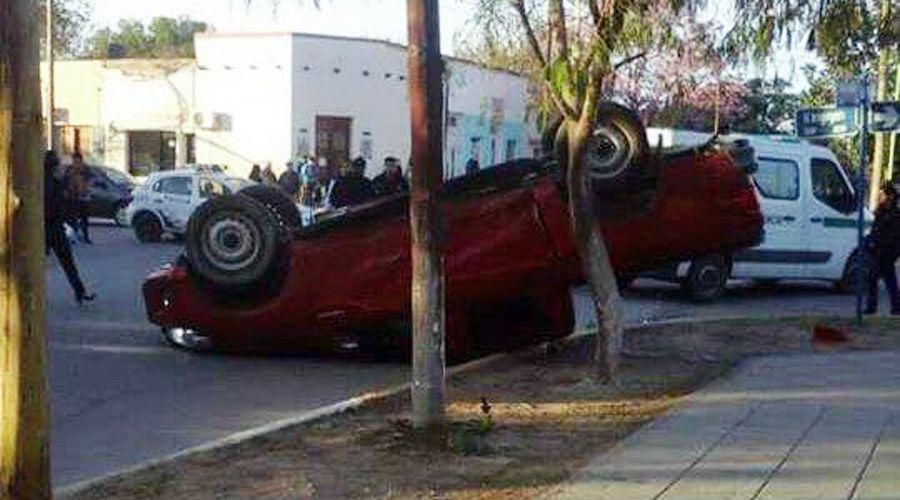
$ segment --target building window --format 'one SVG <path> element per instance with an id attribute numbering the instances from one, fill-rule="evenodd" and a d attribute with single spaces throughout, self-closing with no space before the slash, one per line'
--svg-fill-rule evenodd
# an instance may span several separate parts
<path id="1" fill-rule="evenodd" d="M 154 130 L 155 131 L 127 131 L 128 143 L 128 167 L 131 174 L 137 176 L 145 176 L 157 171 L 174 169 L 176 160 L 175 155 L 175 133 L 171 132 Z"/>
<path id="2" fill-rule="evenodd" d="M 76 152 L 80 152 L 83 156 L 90 156 L 92 152 L 93 136 L 93 127 L 87 126 L 58 126 L 60 150 L 63 155 L 71 155 Z"/>

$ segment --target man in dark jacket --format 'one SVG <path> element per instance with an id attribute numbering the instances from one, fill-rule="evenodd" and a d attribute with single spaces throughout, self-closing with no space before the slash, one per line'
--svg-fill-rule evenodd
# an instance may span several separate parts
<path id="1" fill-rule="evenodd" d="M 866 314 L 873 314 L 877 311 L 878 297 L 878 283 L 879 279 L 883 280 L 891 300 L 891 314 L 900 316 L 900 292 L 898 288 L 896 272 L 896 262 L 900 256 L 900 202 L 900 196 L 895 185 L 887 184 L 882 188 L 872 230 L 866 240 L 866 248 L 868 252 L 871 265 L 869 276 Z"/>
<path id="2" fill-rule="evenodd" d="M 45 170 L 44 183 L 44 217 L 46 252 L 52 250 L 57 257 L 66 276 L 75 293 L 75 299 L 79 303 L 94 301 L 95 294 L 87 292 L 80 278 L 69 243 L 65 233 L 64 224 L 67 218 L 67 202 L 64 193 L 64 184 L 56 177 L 55 172 L 60 163 L 55 151 L 46 151 L 44 165 Z"/>
<path id="3" fill-rule="evenodd" d="M 409 191 L 409 187 L 407 181 L 404 177 L 401 168 L 400 160 L 394 157 L 386 157 L 384 163 L 384 171 L 373 179 L 373 183 L 375 191 L 378 196 L 382 196 Z"/>
<path id="4" fill-rule="evenodd" d="M 351 164 L 342 166 L 339 177 L 334 181 L 330 193 L 330 204 L 335 209 L 367 202 L 373 199 L 376 195 L 371 181 L 364 176 L 366 162 L 362 157 L 356 157 Z"/>
<path id="5" fill-rule="evenodd" d="M 285 171 L 280 176 L 278 180 L 278 185 L 284 193 L 288 195 L 292 200 L 297 201 L 300 189 L 300 179 L 291 162 L 288 162 Z"/>

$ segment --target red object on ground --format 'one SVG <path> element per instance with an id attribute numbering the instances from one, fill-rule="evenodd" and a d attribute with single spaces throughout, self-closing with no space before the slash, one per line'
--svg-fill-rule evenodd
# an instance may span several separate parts
<path id="1" fill-rule="evenodd" d="M 149 320 L 165 328 L 189 328 L 209 337 L 220 348 L 240 348 L 289 344 L 308 349 L 332 349 L 349 336 L 356 342 L 402 351 L 409 349 L 407 326 L 410 304 L 409 222 L 404 203 L 393 198 L 364 209 L 346 221 L 339 220 L 299 231 L 291 242 L 289 270 L 273 282 L 271 293 L 240 300 L 219 293 L 184 269 L 190 267 L 184 259 L 173 268 L 152 273 L 143 288 Z M 506 348 L 567 335 L 573 330 L 573 313 L 569 288 L 584 280 L 574 248 L 567 207 L 555 176 L 544 169 L 511 185 L 467 190 L 445 197 L 447 306 L 447 349 L 451 357 L 463 357 L 478 349 Z M 648 213 L 603 227 L 616 272 L 623 275 L 651 269 L 672 261 L 748 247 L 761 241 L 763 220 L 747 175 L 735 166 L 727 155 L 708 151 L 669 157 L 661 168 L 661 188 Z M 491 175 L 489 168 L 476 175 Z"/>
<path id="2" fill-rule="evenodd" d="M 813 339 L 815 342 L 826 343 L 842 343 L 852 340 L 852 336 L 849 332 L 833 327 L 821 324 L 818 324 L 813 326 Z"/>

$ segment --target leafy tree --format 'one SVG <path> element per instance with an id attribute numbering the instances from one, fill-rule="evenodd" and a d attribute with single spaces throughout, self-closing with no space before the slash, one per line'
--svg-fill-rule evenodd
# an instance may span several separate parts
<path id="1" fill-rule="evenodd" d="M 87 53 L 88 57 L 97 58 L 189 58 L 194 56 L 193 37 L 195 33 L 205 31 L 208 27 L 206 23 L 194 21 L 187 18 L 176 19 L 163 17 L 159 17 L 146 24 L 136 20 L 121 20 L 116 30 L 104 29 L 96 31 L 89 41 Z"/>
<path id="2" fill-rule="evenodd" d="M 89 22 L 90 8 L 87 0 L 53 0 L 53 28 L 54 56 L 75 57 L 80 51 L 83 43 L 82 36 Z M 42 57 L 45 56 L 46 32 L 44 28 L 46 12 L 46 0 L 39 0 L 40 45 Z"/>
<path id="3" fill-rule="evenodd" d="M 474 20 L 481 28 L 487 40 L 497 46 L 515 44 L 512 40 L 521 39 L 529 51 L 531 72 L 541 84 L 540 106 L 546 116 L 561 115 L 561 123 L 556 136 L 555 149 L 566 169 L 570 213 L 578 251 L 596 310 L 600 319 L 595 357 L 596 376 L 607 379 L 615 378 L 622 332 L 621 301 L 602 233 L 594 217 L 584 156 L 598 117 L 598 103 L 612 83 L 617 70 L 652 49 L 672 42 L 676 38 L 672 23 L 682 11 L 694 7 L 694 2 L 682 0 L 481 0 Z"/>
<path id="4" fill-rule="evenodd" d="M 800 98 L 798 95 L 786 92 L 791 83 L 777 77 L 770 81 L 758 78 L 749 80 L 745 83 L 746 93 L 744 97 L 744 117 L 733 126 L 734 131 L 756 134 L 767 134 L 784 133 L 783 125 L 793 120 L 797 111 Z"/>

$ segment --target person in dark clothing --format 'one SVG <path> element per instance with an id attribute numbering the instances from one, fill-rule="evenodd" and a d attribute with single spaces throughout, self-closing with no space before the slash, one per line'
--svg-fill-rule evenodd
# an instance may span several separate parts
<path id="1" fill-rule="evenodd" d="M 87 183 L 88 172 L 83 160 L 81 153 L 76 151 L 72 156 L 72 164 L 68 167 L 64 178 L 65 186 L 65 195 L 67 200 L 68 214 L 68 221 L 71 222 L 76 232 L 81 231 L 83 241 L 88 244 L 92 243 L 88 231 L 88 203 L 90 199 Z"/>
<path id="2" fill-rule="evenodd" d="M 465 163 L 465 174 L 468 175 L 476 173 L 480 170 L 479 162 L 476 158 L 472 157 Z"/>
<path id="3" fill-rule="evenodd" d="M 271 164 L 267 164 L 261 173 L 262 183 L 268 186 L 277 187 L 277 179 L 272 169 Z"/>
<path id="4" fill-rule="evenodd" d="M 286 166 L 286 170 L 281 175 L 278 180 L 278 185 L 284 193 L 286 193 L 292 200 L 297 201 L 300 190 L 300 180 L 299 176 L 290 161 Z"/>
<path id="5" fill-rule="evenodd" d="M 67 218 L 67 204 L 64 194 L 64 185 L 54 174 L 60 163 L 56 153 L 48 150 L 45 155 L 44 166 L 45 171 L 44 180 L 44 217 L 46 253 L 53 251 L 74 291 L 76 301 L 80 304 L 93 301 L 96 296 L 92 293 L 87 292 L 78 272 L 69 242 L 66 236 L 64 225 Z"/>
<path id="6" fill-rule="evenodd" d="M 261 183 L 262 181 L 262 172 L 260 166 L 257 164 L 253 164 L 248 179 L 254 182 Z"/>
<path id="7" fill-rule="evenodd" d="M 900 291 L 898 287 L 895 264 L 900 254 L 900 198 L 897 187 L 891 184 L 886 184 L 882 188 L 872 230 L 865 241 L 871 267 L 869 271 L 867 304 L 865 314 L 873 314 L 877 311 L 878 299 L 878 280 L 883 280 L 889 294 L 891 303 L 891 314 L 900 316 Z"/>
<path id="8" fill-rule="evenodd" d="M 366 163 L 363 158 L 358 157 L 349 165 L 344 165 L 339 176 L 333 183 L 330 193 L 330 203 L 333 208 L 337 208 L 364 203 L 374 198 L 376 194 L 371 181 L 364 176 Z"/>
<path id="9" fill-rule="evenodd" d="M 404 178 L 401 168 L 400 160 L 393 157 L 387 157 L 384 162 L 384 171 L 373 179 L 373 186 L 377 195 L 382 196 L 409 191 L 408 181 Z"/>

